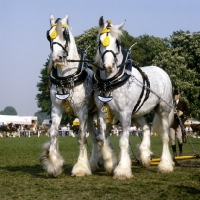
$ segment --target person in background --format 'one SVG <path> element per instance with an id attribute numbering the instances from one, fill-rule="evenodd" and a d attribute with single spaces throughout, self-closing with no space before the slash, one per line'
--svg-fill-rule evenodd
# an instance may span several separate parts
<path id="1" fill-rule="evenodd" d="M 178 141 L 179 152 L 179 156 L 182 156 L 183 154 L 182 146 L 183 144 L 183 140 L 182 138 L 183 134 L 181 128 L 179 118 L 182 122 L 183 125 L 184 123 L 184 118 L 189 115 L 190 115 L 190 110 L 187 105 L 185 101 L 179 99 L 180 95 L 180 94 L 176 89 L 173 94 L 174 100 L 174 105 L 176 111 L 178 111 L 174 113 L 174 120 L 170 128 L 170 134 L 172 149 L 174 157 L 177 156 L 176 147 L 176 137 Z"/>

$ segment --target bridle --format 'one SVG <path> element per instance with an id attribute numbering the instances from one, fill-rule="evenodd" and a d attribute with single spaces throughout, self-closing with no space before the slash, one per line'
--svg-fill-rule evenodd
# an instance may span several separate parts
<path id="1" fill-rule="evenodd" d="M 108 20 L 107 22 L 108 24 L 105 29 L 104 29 L 100 32 L 99 39 L 99 43 L 98 45 L 100 58 L 102 59 L 103 63 L 104 63 L 104 57 L 106 53 L 112 53 L 112 54 L 114 58 L 115 64 L 117 64 L 118 58 L 117 60 L 117 56 L 120 52 L 120 43 L 118 39 L 116 39 L 116 45 L 117 43 L 118 52 L 116 53 L 112 51 L 114 50 L 105 50 L 102 54 L 100 47 L 101 45 L 105 46 L 105 47 L 109 45 L 110 41 L 108 34 L 110 34 L 111 22 L 111 20 Z M 102 34 L 106 33 L 106 36 L 103 42 L 101 42 L 100 37 Z M 104 65 L 103 64 L 103 69 L 101 67 L 101 70 L 106 70 L 105 69 Z"/>
<path id="2" fill-rule="evenodd" d="M 59 17 L 47 32 L 46 34 L 47 38 L 50 43 L 50 48 L 53 52 L 53 45 L 57 44 L 58 45 L 61 47 L 68 57 L 68 52 L 67 50 L 68 44 L 70 41 L 70 37 L 68 29 L 69 28 L 65 25 L 67 24 L 62 24 L 63 29 L 64 27 L 63 36 L 66 41 L 65 45 L 63 46 L 61 43 L 57 42 L 53 42 L 51 41 L 57 37 L 57 33 L 56 29 L 50 34 L 51 29 L 56 26 L 57 26 L 58 21 L 62 19 L 60 18 Z"/>

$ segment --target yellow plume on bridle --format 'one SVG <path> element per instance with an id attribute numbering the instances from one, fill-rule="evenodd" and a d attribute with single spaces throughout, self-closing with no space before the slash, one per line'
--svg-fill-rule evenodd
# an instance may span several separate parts
<path id="1" fill-rule="evenodd" d="M 102 43 L 103 45 L 103 46 L 107 47 L 110 43 L 110 38 L 108 36 L 109 31 L 110 33 L 110 29 L 112 21 L 110 19 L 109 21 L 108 19 L 106 28 L 101 31 L 100 34 L 101 35 L 105 33 L 107 33 L 107 34 Z"/>
<path id="2" fill-rule="evenodd" d="M 58 34 L 57 33 L 56 28 L 55 31 L 54 29 L 50 35 L 51 38 L 54 39 L 56 38 Z M 64 28 L 67 28 L 67 25 L 66 24 L 62 24 L 63 29 Z M 55 23 L 51 25 L 53 26 L 52 27 L 56 26 L 58 24 Z"/>

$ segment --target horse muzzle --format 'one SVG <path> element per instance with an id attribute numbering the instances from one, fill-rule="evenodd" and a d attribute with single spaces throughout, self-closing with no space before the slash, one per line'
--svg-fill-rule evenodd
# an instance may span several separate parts
<path id="1" fill-rule="evenodd" d="M 112 65 L 104 65 L 103 67 L 107 73 L 113 73 L 115 70 L 115 65 L 114 64 Z"/>
<path id="2" fill-rule="evenodd" d="M 64 57 L 59 56 L 58 58 L 54 58 L 52 59 L 53 61 L 53 66 L 55 67 L 59 66 L 60 67 L 64 66 L 65 61 L 64 63 Z"/>
<path id="3" fill-rule="evenodd" d="M 59 61 L 55 61 L 53 64 L 53 65 L 56 69 L 57 65 L 59 67 L 63 67 L 64 66 L 64 62 Z"/>

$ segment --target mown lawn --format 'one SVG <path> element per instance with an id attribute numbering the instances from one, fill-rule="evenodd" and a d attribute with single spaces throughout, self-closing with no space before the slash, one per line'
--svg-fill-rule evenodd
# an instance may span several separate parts
<path id="1" fill-rule="evenodd" d="M 71 177 L 71 171 L 73 166 L 76 162 L 78 154 L 77 138 L 65 137 L 59 137 L 60 151 L 65 160 L 62 175 L 57 178 L 49 178 L 37 159 L 42 151 L 41 145 L 50 139 L 44 136 L 38 137 L 34 136 L 30 138 L 26 137 L 16 138 L 0 138 L 0 199 L 6 200 L 11 199 L 43 199 L 65 199 L 69 200 L 86 199 L 121 199 L 125 200 L 132 199 L 150 200 L 171 199 L 188 200 L 200 199 L 200 158 L 189 161 L 184 161 L 186 165 L 176 166 L 174 172 L 167 174 L 163 174 L 157 173 L 157 166 L 151 166 L 148 168 L 142 168 L 139 166 L 133 166 L 132 171 L 135 178 L 128 180 L 115 180 L 103 171 L 95 172 L 92 176 L 84 177 Z M 155 157 L 161 156 L 161 140 L 159 136 L 157 137 L 151 137 L 152 145 L 152 149 Z M 141 142 L 139 137 L 130 136 L 131 146 L 136 154 L 135 145 Z M 194 153 L 189 143 L 185 143 L 183 149 L 185 155 L 193 155 Z M 200 139 L 190 138 L 197 153 L 200 153 Z M 109 136 L 116 151 L 119 152 L 118 141 L 118 136 Z M 90 150 L 91 146 L 90 138 L 88 139 Z M 133 159 L 131 151 L 130 154 Z"/>

